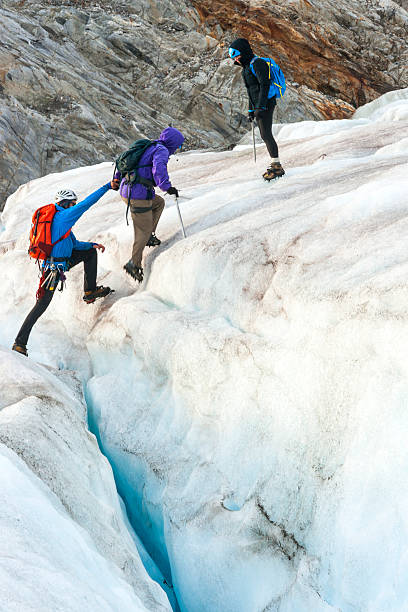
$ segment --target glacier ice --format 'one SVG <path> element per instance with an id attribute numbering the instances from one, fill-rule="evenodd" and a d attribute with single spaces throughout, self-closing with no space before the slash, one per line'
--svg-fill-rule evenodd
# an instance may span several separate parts
<path id="1" fill-rule="evenodd" d="M 311 612 L 404 611 L 408 606 L 406 575 L 407 522 L 406 509 L 408 360 L 407 289 L 408 261 L 406 256 L 408 169 L 406 91 L 383 98 L 348 121 L 279 126 L 281 158 L 288 175 L 270 186 L 259 179 L 268 156 L 259 145 L 257 166 L 253 163 L 251 146 L 244 143 L 229 153 L 184 153 L 171 160 L 173 182 L 182 187 L 180 203 L 188 237 L 183 241 L 173 200 L 169 199 L 157 232 L 163 245 L 146 255 L 144 287 L 135 286 L 121 270 L 131 248 L 131 231 L 125 227 L 123 205 L 112 192 L 79 221 L 76 236 L 104 243 L 108 248 L 100 258 L 100 281 L 116 288 L 116 294 L 91 307 L 81 304 L 81 270 L 70 271 L 66 292 L 57 297 L 32 332 L 29 348 L 31 358 L 61 370 L 74 370 L 85 385 L 91 426 L 110 462 L 130 520 L 167 581 L 173 585 L 182 612 Z M 25 253 L 30 213 L 58 188 L 68 184 L 83 196 L 105 182 L 111 171 L 109 163 L 33 180 L 10 197 L 3 214 L 0 254 L 5 299 L 0 304 L 0 344 L 9 346 L 34 297 L 36 279 Z M 2 351 L 3 359 L 25 360 Z"/>
<path id="2" fill-rule="evenodd" d="M 82 385 L 74 373 L 67 370 L 56 370 L 37 365 L 17 354 L 0 348 L 1 395 L 0 400 L 0 476 L 1 484 L 0 537 L 2 554 L 0 562 L 0 599 L 6 610 L 92 610 L 167 611 L 171 608 L 161 588 L 149 579 L 142 565 L 137 548 L 124 521 L 110 466 L 100 452 L 95 438 L 86 428 L 86 408 L 82 396 Z"/>

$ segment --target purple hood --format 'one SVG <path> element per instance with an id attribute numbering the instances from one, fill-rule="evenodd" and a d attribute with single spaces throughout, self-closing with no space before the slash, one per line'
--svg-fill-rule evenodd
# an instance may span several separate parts
<path id="1" fill-rule="evenodd" d="M 168 127 L 162 131 L 158 140 L 144 152 L 140 160 L 140 166 L 139 173 L 141 177 L 154 181 L 155 185 L 159 187 L 162 191 L 166 191 L 172 186 L 168 176 L 167 167 L 169 156 L 174 153 L 177 149 L 184 141 L 184 136 L 176 128 Z M 139 200 L 153 199 L 155 194 L 154 189 L 148 190 L 143 184 L 133 184 L 131 187 L 131 199 Z M 129 186 L 119 172 L 115 172 L 115 178 L 121 179 L 120 191 L 120 195 L 127 200 L 129 192 Z"/>
<path id="2" fill-rule="evenodd" d="M 170 155 L 174 153 L 184 142 L 184 137 L 181 132 L 176 129 L 172 127 L 168 127 L 163 130 L 159 138 L 159 142 L 163 143 L 169 151 Z"/>

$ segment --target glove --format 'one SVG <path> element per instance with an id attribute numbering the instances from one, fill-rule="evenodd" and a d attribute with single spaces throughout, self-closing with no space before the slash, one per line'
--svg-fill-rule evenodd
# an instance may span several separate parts
<path id="1" fill-rule="evenodd" d="M 111 182 L 111 186 L 112 190 L 118 190 L 120 185 L 120 183 L 119 179 L 113 179 Z"/>
<path id="2" fill-rule="evenodd" d="M 261 108 L 256 108 L 254 112 L 254 118 L 259 119 L 257 118 L 262 118 L 263 114 L 263 113 L 265 109 Z"/>
<path id="3" fill-rule="evenodd" d="M 248 120 L 251 122 L 255 121 L 254 120 L 254 112 L 252 111 L 248 111 Z"/>
<path id="4" fill-rule="evenodd" d="M 179 195 L 178 191 L 175 187 L 171 186 L 167 191 L 168 194 L 171 195 L 175 195 L 178 199 Z"/>

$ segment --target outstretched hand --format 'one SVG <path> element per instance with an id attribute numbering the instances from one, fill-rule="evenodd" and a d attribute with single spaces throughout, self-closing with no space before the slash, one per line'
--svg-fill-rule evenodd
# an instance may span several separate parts
<path id="1" fill-rule="evenodd" d="M 113 179 L 111 182 L 111 186 L 112 190 L 118 190 L 120 186 L 120 183 L 119 179 Z"/>
<path id="2" fill-rule="evenodd" d="M 102 251 L 102 254 L 105 250 L 105 247 L 101 244 L 94 244 L 93 247 L 94 248 Z"/>

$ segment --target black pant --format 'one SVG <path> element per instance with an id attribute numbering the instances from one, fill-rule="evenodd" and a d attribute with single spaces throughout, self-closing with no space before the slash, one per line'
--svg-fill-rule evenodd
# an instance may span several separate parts
<path id="1" fill-rule="evenodd" d="M 73 250 L 70 258 L 68 262 L 68 269 L 70 269 L 82 261 L 84 262 L 84 291 L 93 291 L 96 287 L 97 265 L 97 253 L 96 249 L 92 248 L 88 250 Z M 44 294 L 38 300 L 26 318 L 16 337 L 15 342 L 20 345 L 26 346 L 32 328 L 38 319 L 45 311 L 48 307 L 56 291 L 54 290 L 45 289 Z"/>
<path id="2" fill-rule="evenodd" d="M 272 124 L 273 114 L 276 104 L 276 98 L 274 97 L 267 101 L 267 109 L 257 118 L 257 122 L 262 140 L 264 141 L 266 145 L 271 158 L 275 158 L 279 157 L 277 144 L 272 134 Z"/>

